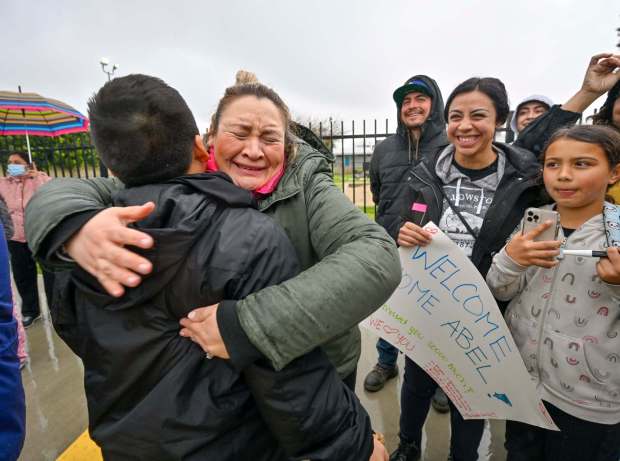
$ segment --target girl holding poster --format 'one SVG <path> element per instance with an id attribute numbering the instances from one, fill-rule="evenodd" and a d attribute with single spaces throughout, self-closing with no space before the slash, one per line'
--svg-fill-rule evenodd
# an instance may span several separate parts
<path id="1" fill-rule="evenodd" d="M 517 232 L 510 242 L 494 258 L 486 279 L 496 299 L 511 300 L 506 315 L 506 320 L 528 370 L 537 383 L 541 399 L 561 432 L 551 431 L 514 421 L 506 421 L 506 446 L 509 460 L 617 461 L 620 457 L 620 259 L 618 232 L 620 208 L 605 201 L 608 188 L 620 179 L 620 133 L 606 126 L 577 126 L 556 132 L 543 153 L 543 173 L 545 188 L 555 203 L 547 208 L 559 211 L 561 228 L 559 240 L 537 242 L 537 236 L 551 225 L 547 221 L 527 233 Z M 605 256 L 600 258 L 592 257 L 595 252 Z"/>

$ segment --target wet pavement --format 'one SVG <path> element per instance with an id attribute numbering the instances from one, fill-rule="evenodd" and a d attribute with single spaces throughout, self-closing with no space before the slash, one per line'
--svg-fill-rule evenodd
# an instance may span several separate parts
<path id="1" fill-rule="evenodd" d="M 48 312 L 45 308 L 42 317 L 27 330 L 27 345 L 31 359 L 22 374 L 27 400 L 27 436 L 19 461 L 53 461 L 87 428 L 87 414 L 83 388 L 83 369 L 80 361 L 57 336 L 52 327 Z M 387 383 L 384 389 L 376 393 L 368 393 L 363 390 L 363 379 L 376 361 L 375 336 L 362 328 L 362 357 L 358 365 L 357 393 L 372 418 L 374 429 L 385 434 L 387 447 L 391 452 L 398 444 L 399 394 L 402 378 L 401 374 Z M 440 414 L 431 409 L 426 424 L 422 443 L 425 461 L 445 461 L 448 455 L 449 439 L 449 415 Z M 505 460 L 503 441 L 504 422 L 492 421 L 486 428 L 479 451 L 479 460 L 501 461 Z M 399 370 L 403 370 L 403 355 L 399 359 Z"/>
<path id="2" fill-rule="evenodd" d="M 26 439 L 19 461 L 51 461 L 56 459 L 87 427 L 87 413 L 83 387 L 83 368 L 81 362 L 54 332 L 45 302 L 42 302 L 42 317 L 26 330 L 29 361 L 21 373 L 27 401 Z M 39 275 L 39 292 L 44 293 L 41 277 Z M 14 294 L 17 303 L 20 297 Z"/>

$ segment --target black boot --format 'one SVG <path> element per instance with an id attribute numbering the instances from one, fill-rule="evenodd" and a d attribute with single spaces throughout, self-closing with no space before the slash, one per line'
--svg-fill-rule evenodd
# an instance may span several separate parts
<path id="1" fill-rule="evenodd" d="M 364 387 L 366 391 L 371 392 L 375 392 L 381 390 L 384 386 L 387 381 L 397 376 L 398 372 L 398 369 L 396 365 L 390 367 L 386 367 L 378 363 L 374 367 L 368 374 L 365 379 L 364 383 Z"/>
<path id="2" fill-rule="evenodd" d="M 416 461 L 420 460 L 421 454 L 419 449 L 417 445 L 413 442 L 406 442 L 401 439 L 398 448 L 390 455 L 389 461 Z"/>

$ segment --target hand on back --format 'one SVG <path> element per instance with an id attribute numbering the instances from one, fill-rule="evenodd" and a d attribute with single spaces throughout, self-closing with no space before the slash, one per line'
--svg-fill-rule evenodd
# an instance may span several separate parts
<path id="1" fill-rule="evenodd" d="M 202 348 L 204 352 L 210 354 L 211 357 L 218 357 L 224 359 L 229 359 L 230 357 L 221 335 L 217 321 L 217 312 L 219 305 L 216 304 L 208 306 L 202 307 L 195 309 L 189 313 L 187 317 L 180 320 L 181 329 L 179 334 L 184 337 L 188 337 Z"/>
<path id="2" fill-rule="evenodd" d="M 153 246 L 153 240 L 148 234 L 132 229 L 126 228 L 128 223 L 138 221 L 145 218 L 154 210 L 155 206 L 153 202 L 149 202 L 141 206 L 121 207 L 108 208 L 100 212 L 87 222 L 65 245 L 66 252 L 84 269 L 97 278 L 107 292 L 111 295 L 117 297 L 121 296 L 124 292 L 123 286 L 132 287 L 137 286 L 141 281 L 140 274 L 144 275 L 150 273 L 152 269 L 150 261 L 124 248 L 126 244 L 146 249 Z"/>

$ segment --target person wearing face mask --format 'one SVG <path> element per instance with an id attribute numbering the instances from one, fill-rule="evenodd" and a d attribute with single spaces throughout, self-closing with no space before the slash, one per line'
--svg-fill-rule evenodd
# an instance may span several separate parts
<path id="1" fill-rule="evenodd" d="M 24 211 L 28 202 L 37 189 L 51 179 L 48 175 L 37 170 L 35 165 L 30 163 L 27 155 L 22 152 L 14 152 L 8 156 L 7 177 L 0 178 L 0 194 L 8 206 L 13 224 L 14 233 L 8 243 L 14 280 L 22 300 L 22 306 L 21 310 L 23 326 L 27 328 L 40 316 L 39 292 L 37 282 L 37 269 L 36 264 L 26 242 L 24 227 Z M 52 298 L 53 275 L 47 271 L 43 271 L 46 296 L 49 304 Z"/>

